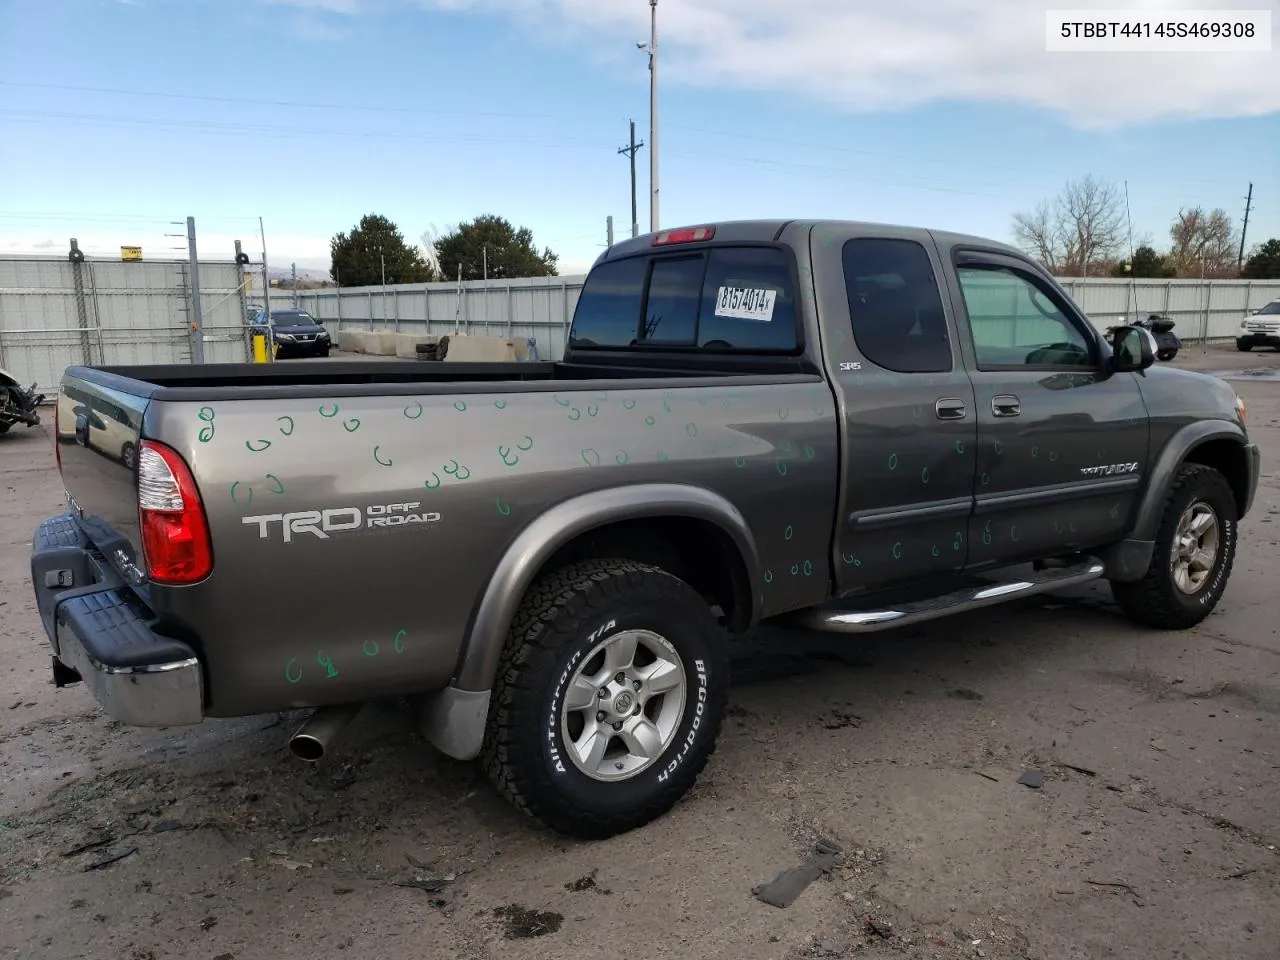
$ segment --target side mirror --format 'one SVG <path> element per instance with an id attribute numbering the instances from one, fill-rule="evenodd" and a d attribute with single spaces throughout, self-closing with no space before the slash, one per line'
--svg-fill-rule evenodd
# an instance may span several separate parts
<path id="1" fill-rule="evenodd" d="M 1145 370 L 1156 361 L 1157 346 L 1154 335 L 1148 329 L 1130 325 L 1115 328 L 1111 344 L 1113 349 L 1112 366 L 1117 372 L 1135 372 Z"/>

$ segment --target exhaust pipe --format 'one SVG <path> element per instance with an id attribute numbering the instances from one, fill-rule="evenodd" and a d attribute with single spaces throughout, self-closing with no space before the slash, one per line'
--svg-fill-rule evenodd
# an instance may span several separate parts
<path id="1" fill-rule="evenodd" d="M 294 733 L 289 740 L 289 746 L 294 755 L 305 761 L 314 762 L 321 760 L 334 740 L 357 716 L 364 704 L 352 703 L 318 708 Z"/>

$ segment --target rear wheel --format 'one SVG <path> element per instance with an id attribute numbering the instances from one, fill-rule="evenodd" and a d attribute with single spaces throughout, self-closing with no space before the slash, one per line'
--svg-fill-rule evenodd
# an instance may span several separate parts
<path id="1" fill-rule="evenodd" d="M 1112 582 L 1112 592 L 1125 614 L 1139 624 L 1166 629 L 1186 629 L 1199 623 L 1213 611 L 1224 592 L 1233 565 L 1237 541 L 1237 508 L 1233 493 L 1223 474 L 1199 463 L 1182 465 L 1170 490 L 1161 519 L 1150 565 L 1143 579 L 1135 582 Z"/>
<path id="2" fill-rule="evenodd" d="M 1252 350 L 1252 343 L 1248 341 L 1238 339 L 1236 342 L 1237 349 L 1241 352 L 1248 352 Z"/>
<path id="3" fill-rule="evenodd" d="M 1171 361 L 1178 353 L 1178 348 L 1170 348 L 1156 352 L 1158 360 L 1165 362 Z"/>
<path id="4" fill-rule="evenodd" d="M 666 813 L 689 790 L 714 751 L 728 692 L 727 658 L 720 628 L 703 598 L 690 586 L 660 568 L 621 559 L 582 561 L 549 574 L 531 587 L 512 626 L 496 680 L 482 756 L 487 775 L 511 802 L 556 832 L 596 840 L 639 827 Z"/>

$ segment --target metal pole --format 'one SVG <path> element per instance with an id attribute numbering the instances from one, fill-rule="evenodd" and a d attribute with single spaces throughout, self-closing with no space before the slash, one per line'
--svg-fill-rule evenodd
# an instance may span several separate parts
<path id="1" fill-rule="evenodd" d="M 191 325 L 193 329 L 190 331 L 193 363 L 203 364 L 204 360 L 202 309 L 199 279 L 199 267 L 194 216 L 187 218 L 187 226 L 190 269 Z"/>
<path id="2" fill-rule="evenodd" d="M 296 262 L 291 264 L 292 286 L 292 299 L 293 307 L 295 310 L 298 308 L 297 277 Z"/>
<path id="3" fill-rule="evenodd" d="M 1245 250 L 1246 236 L 1251 208 L 1252 182 L 1249 185 L 1241 237 L 1237 267 L 1237 273 L 1242 273 Z"/>
<path id="4" fill-rule="evenodd" d="M 263 299 L 264 317 L 264 322 L 269 323 L 270 314 L 269 303 L 270 300 L 267 255 L 265 239 L 265 231 L 263 225 L 263 220 L 259 216 L 260 234 L 262 245 L 262 269 L 264 289 Z"/>
<path id="5" fill-rule="evenodd" d="M 614 242 L 614 229 L 613 218 L 611 215 L 607 217 L 607 246 L 611 247 Z"/>
<path id="6" fill-rule="evenodd" d="M 650 133 L 649 138 L 651 190 L 650 231 L 657 232 L 659 224 L 659 175 L 658 152 L 657 49 L 657 26 L 656 13 L 658 0 L 650 0 L 651 12 L 650 67 L 651 78 L 650 89 Z"/>

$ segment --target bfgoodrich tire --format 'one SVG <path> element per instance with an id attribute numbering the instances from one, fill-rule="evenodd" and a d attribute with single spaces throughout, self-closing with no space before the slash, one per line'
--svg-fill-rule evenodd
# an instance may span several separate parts
<path id="1" fill-rule="evenodd" d="M 1226 588 L 1236 553 L 1238 517 L 1234 495 L 1224 476 L 1212 468 L 1197 464 L 1185 464 L 1178 470 L 1165 503 L 1150 565 L 1143 579 L 1135 582 L 1112 582 L 1112 593 L 1127 617 L 1140 624 L 1163 629 L 1185 629 L 1196 625 L 1213 611 Z"/>
<path id="2" fill-rule="evenodd" d="M 600 839 L 639 827 L 666 813 L 690 789 L 714 751 L 728 695 L 729 676 L 723 635 L 705 600 L 687 584 L 659 568 L 625 560 L 595 560 L 576 563 L 549 574 L 529 589 L 510 631 L 493 692 L 482 759 L 489 777 L 510 802 L 554 831 L 585 839 Z"/>

